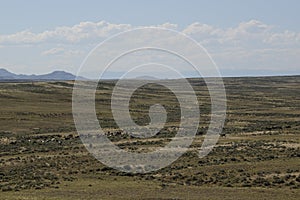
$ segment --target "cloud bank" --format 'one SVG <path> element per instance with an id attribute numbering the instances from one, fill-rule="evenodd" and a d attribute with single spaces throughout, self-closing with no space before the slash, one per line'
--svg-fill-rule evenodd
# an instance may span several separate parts
<path id="1" fill-rule="evenodd" d="M 251 20 L 246 22 L 242 22 L 234 27 L 222 28 L 198 22 L 193 23 L 181 29 L 177 24 L 166 23 L 154 26 L 175 30 L 183 33 L 194 39 L 207 49 L 222 71 L 227 75 L 236 71 L 247 74 L 250 70 L 271 74 L 282 73 L 289 74 L 294 73 L 299 73 L 300 53 L 300 33 L 290 30 L 281 30 L 277 26 L 266 24 L 257 20 Z M 0 57 L 3 62 L 0 65 L 2 67 L 10 66 L 11 70 L 24 72 L 26 66 L 33 72 L 45 72 L 56 66 L 63 68 L 69 66 L 68 70 L 75 72 L 81 62 L 91 49 L 100 42 L 115 34 L 135 28 L 141 28 L 128 24 L 114 24 L 103 21 L 98 22 L 81 22 L 73 26 L 62 26 L 57 28 L 36 33 L 28 30 L 6 35 L 0 35 Z M 26 60 L 22 55 L 22 51 L 26 51 Z M 6 52 L 15 52 L 13 55 Z M 28 60 L 28 56 L 33 58 Z"/>

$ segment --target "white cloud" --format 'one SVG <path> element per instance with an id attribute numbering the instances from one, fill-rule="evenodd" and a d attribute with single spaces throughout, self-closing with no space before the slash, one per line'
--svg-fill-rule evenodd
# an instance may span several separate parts
<path id="1" fill-rule="evenodd" d="M 162 28 L 163 28 L 176 30 L 178 27 L 178 25 L 177 24 L 173 24 L 168 22 L 169 23 L 165 23 L 161 25 L 156 26 Z"/>
<path id="2" fill-rule="evenodd" d="M 44 56 L 52 55 L 56 55 L 60 54 L 64 52 L 64 48 L 52 48 L 48 50 L 42 52 L 41 55 L 46 55 Z"/>
<path id="3" fill-rule="evenodd" d="M 294 46 L 295 45 L 299 45 L 300 43 L 300 33 L 297 33 L 292 31 L 286 30 L 286 31 L 279 33 L 275 33 L 271 35 L 267 39 L 266 37 L 265 42 L 274 45 L 290 45 Z"/>
<path id="4" fill-rule="evenodd" d="M 179 30 L 177 24 L 166 23 L 154 26 L 155 27 L 161 27 L 181 31 L 186 34 L 205 44 L 214 43 L 229 45 L 231 43 L 236 45 L 239 44 L 253 44 L 253 42 L 262 44 L 265 43 L 273 45 L 284 44 L 295 45 L 300 43 L 300 33 L 287 30 L 283 32 L 275 32 L 272 25 L 268 25 L 256 20 L 251 20 L 247 22 L 241 22 L 238 26 L 225 29 L 218 28 L 210 25 L 197 22 L 189 25 L 184 30 Z M 8 35 L 0 35 L 0 44 L 4 45 L 11 44 L 26 44 L 49 43 L 59 44 L 66 43 L 70 43 L 72 44 L 80 42 L 85 42 L 99 40 L 106 38 L 112 35 L 135 27 L 129 24 L 114 24 L 103 21 L 98 22 L 82 22 L 71 27 L 65 26 L 58 27 L 53 30 L 49 30 L 38 33 L 34 33 L 29 30 L 26 30 Z"/>
<path id="5" fill-rule="evenodd" d="M 6 35 L 0 35 L 0 44 L 18 44 L 37 43 L 46 42 L 63 43 L 65 42 L 70 43 L 74 43 L 79 42 L 83 40 L 97 38 L 104 38 L 116 33 L 130 29 L 132 25 L 126 24 L 113 24 L 103 21 L 93 23 L 95 22 L 82 22 L 78 24 L 71 27 L 66 26 L 58 27 L 53 30 L 49 30 L 39 33 L 34 33 L 29 30 L 25 30 L 14 34 Z"/>
<path id="6" fill-rule="evenodd" d="M 189 25 L 182 29 L 176 24 L 168 23 L 152 26 L 153 27 L 160 27 L 180 31 L 193 38 L 205 47 L 213 56 L 220 68 L 236 68 L 240 70 L 247 69 L 254 66 L 260 69 L 271 70 L 272 66 L 277 69 L 285 67 L 285 70 L 296 70 L 300 61 L 299 53 L 300 51 L 300 33 L 291 30 L 279 31 L 272 25 L 266 24 L 257 20 L 251 20 L 246 22 L 242 22 L 234 27 L 223 28 L 217 27 L 207 24 L 196 22 Z M 115 24 L 102 21 L 98 22 L 82 22 L 73 26 L 64 26 L 58 27 L 52 30 L 46 30 L 41 32 L 35 33 L 30 30 L 26 30 L 12 34 L 6 35 L 0 35 L 0 47 L 2 51 L 8 48 L 20 48 L 17 46 L 25 46 L 33 52 L 39 51 L 38 55 L 34 54 L 41 57 L 39 63 L 42 63 L 43 57 L 46 66 L 48 61 L 53 65 L 57 62 L 72 66 L 87 54 L 94 46 L 108 37 L 114 34 L 134 28 L 142 28 L 133 26 L 129 24 Z M 57 60 L 51 60 L 51 56 L 57 56 Z M 34 57 L 23 61 L 37 59 Z M 1 60 L 7 57 L 0 55 Z M 13 64 L 14 58 L 10 61 L 6 61 Z M 141 34 L 140 39 L 144 39 Z M 29 67 L 32 64 L 28 63 Z"/>
<path id="7" fill-rule="evenodd" d="M 228 47 L 233 46 L 243 46 L 249 48 L 257 48 L 264 47 L 268 45 L 285 45 L 295 46 L 299 47 L 300 43 L 300 33 L 288 30 L 281 32 L 275 31 L 273 25 L 268 25 L 261 22 L 257 20 L 251 20 L 247 22 L 242 22 L 237 26 L 224 29 L 219 28 L 211 26 L 212 25 L 202 24 L 197 22 L 190 25 L 185 28 L 182 32 L 194 38 L 201 43 L 207 45 L 223 45 Z"/>
<path id="8" fill-rule="evenodd" d="M 84 54 L 84 51 L 80 50 L 67 49 L 60 47 L 57 47 L 53 48 L 46 50 L 42 52 L 41 51 L 41 55 L 46 56 L 63 56 L 68 57 Z"/>
<path id="9" fill-rule="evenodd" d="M 182 32 L 188 35 L 203 35 L 207 36 L 207 35 L 211 36 L 215 35 L 220 37 L 223 32 L 222 30 L 206 24 L 202 24 L 198 22 L 196 22 L 186 27 Z"/>

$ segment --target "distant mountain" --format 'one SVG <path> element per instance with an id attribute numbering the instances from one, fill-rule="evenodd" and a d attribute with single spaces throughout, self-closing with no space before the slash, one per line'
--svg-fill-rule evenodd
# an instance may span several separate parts
<path id="1" fill-rule="evenodd" d="M 151 76 L 137 76 L 139 77 L 135 77 L 134 79 L 139 80 L 158 80 L 158 78 Z"/>
<path id="2" fill-rule="evenodd" d="M 76 76 L 70 73 L 63 71 L 55 71 L 51 73 L 47 74 L 39 75 L 33 75 L 15 74 L 5 69 L 0 69 L 0 80 L 75 80 L 76 78 Z M 87 79 L 83 77 L 79 77 L 79 79 L 84 80 L 86 80 Z"/>
<path id="3" fill-rule="evenodd" d="M 8 71 L 5 69 L 0 69 L 0 79 L 13 79 L 17 78 L 17 75 Z"/>

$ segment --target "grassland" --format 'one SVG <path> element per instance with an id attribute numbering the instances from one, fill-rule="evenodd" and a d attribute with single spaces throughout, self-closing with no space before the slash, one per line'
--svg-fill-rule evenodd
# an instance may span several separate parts
<path id="1" fill-rule="evenodd" d="M 224 78 L 227 95 L 228 112 L 224 130 L 226 137 L 222 137 L 215 148 L 207 157 L 199 159 L 196 152 L 201 146 L 207 128 L 210 115 L 210 98 L 204 82 L 199 79 L 190 79 L 200 101 L 201 119 L 198 133 L 189 151 L 171 165 L 156 172 L 145 174 L 128 174 L 106 167 L 90 155 L 84 147 L 76 132 L 72 116 L 72 81 L 64 82 L 0 83 L 0 199 L 300 199 L 300 76 L 287 77 L 231 78 Z M 167 126 L 152 139 L 137 139 L 119 131 L 113 119 L 110 109 L 110 98 L 115 81 L 104 81 L 99 83 L 96 101 L 97 116 L 101 125 L 105 127 L 110 138 L 120 147 L 129 151 L 143 151 L 166 144 L 174 134 L 180 115 L 178 102 L 173 94 L 165 88 L 157 85 L 147 85 L 137 90 L 132 97 L 130 107 L 132 117 L 140 126 L 149 123 L 148 112 L 149 106 L 158 103 L 163 104 L 168 112 Z"/>

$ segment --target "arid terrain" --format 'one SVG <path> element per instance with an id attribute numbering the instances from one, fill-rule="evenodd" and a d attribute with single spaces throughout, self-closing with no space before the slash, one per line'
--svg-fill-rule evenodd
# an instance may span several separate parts
<path id="1" fill-rule="evenodd" d="M 91 155 L 84 147 L 76 131 L 72 114 L 72 93 L 73 81 L 25 82 L 10 82 L 0 83 L 0 199 L 147 199 L 300 199 L 300 76 L 284 76 L 282 77 L 262 77 L 224 78 L 227 97 L 227 117 L 224 129 L 225 137 L 221 137 L 218 143 L 210 154 L 202 159 L 198 158 L 198 153 L 209 123 L 210 113 L 210 98 L 204 81 L 200 79 L 189 79 L 197 94 L 201 112 L 201 120 L 196 138 L 188 151 L 173 164 L 156 172 L 144 174 L 132 174 L 117 171 L 102 164 Z M 146 139 L 137 139 L 119 130 L 114 121 L 110 109 L 110 102 L 112 90 L 116 82 L 107 80 L 99 83 L 96 98 L 96 106 L 99 122 L 105 129 L 110 139 L 121 148 L 134 152 L 148 151 L 155 147 L 163 146 L 174 136 L 180 117 L 180 109 L 175 97 L 169 90 L 158 85 L 149 84 L 137 90 L 131 98 L 130 109 L 133 118 L 140 126 L 149 123 L 148 113 L 149 107 L 156 103 L 163 104 L 168 112 L 167 124 L 156 136 Z"/>

